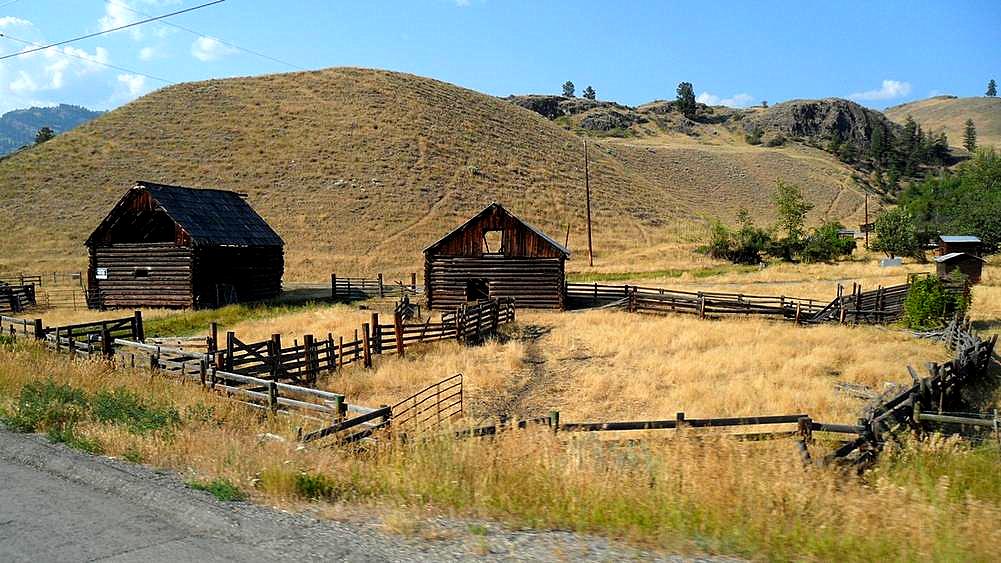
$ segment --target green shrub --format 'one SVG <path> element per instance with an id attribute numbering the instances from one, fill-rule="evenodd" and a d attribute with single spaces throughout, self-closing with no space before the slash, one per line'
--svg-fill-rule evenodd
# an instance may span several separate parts
<path id="1" fill-rule="evenodd" d="M 839 231 L 845 227 L 838 222 L 829 222 L 816 229 L 807 239 L 800 252 L 800 259 L 805 262 L 830 262 L 842 257 L 849 256 L 853 253 L 856 247 L 856 242 L 852 239 L 846 239 L 839 236 Z"/>
<path id="2" fill-rule="evenodd" d="M 968 304 L 967 296 L 948 291 L 944 282 L 936 276 L 929 276 L 912 281 L 904 306 L 904 315 L 903 322 L 909 328 L 917 330 L 927 330 L 944 326 L 955 314 L 965 314 Z"/>
<path id="3" fill-rule="evenodd" d="M 761 145 L 763 133 L 762 129 L 756 127 L 745 134 L 745 140 L 748 144 L 753 145 Z"/>
<path id="4" fill-rule="evenodd" d="M 710 240 L 704 249 L 706 254 L 719 259 L 724 259 L 737 264 L 759 264 L 762 260 L 761 254 L 772 243 L 770 234 L 766 231 L 755 226 L 745 211 L 740 212 L 741 227 L 735 230 L 716 220 L 710 227 Z"/>
<path id="5" fill-rule="evenodd" d="M 337 483 L 321 474 L 315 474 L 304 472 L 296 475 L 294 483 L 294 490 L 297 496 L 307 499 L 323 499 L 332 500 L 339 497 Z"/>
<path id="6" fill-rule="evenodd" d="M 191 481 L 187 483 L 191 488 L 208 492 L 215 496 L 218 500 L 226 502 L 233 501 L 241 501 L 247 499 L 247 494 L 229 480 L 224 478 L 219 478 L 209 481 Z"/>
<path id="7" fill-rule="evenodd" d="M 69 425 L 59 428 L 55 427 L 48 429 L 47 436 L 52 442 L 59 443 L 64 443 L 68 446 L 92 454 L 100 454 L 104 452 L 104 448 L 97 439 L 89 438 L 77 434 L 74 425 Z"/>
<path id="8" fill-rule="evenodd" d="M 160 430 L 169 430 L 176 426 L 180 423 L 180 415 L 174 407 L 159 407 L 147 404 L 144 400 L 132 392 L 124 388 L 119 388 L 111 391 L 100 391 L 92 399 L 92 413 L 94 418 L 101 422 L 125 426 L 129 431 L 135 434 L 144 434 Z"/>
<path id="9" fill-rule="evenodd" d="M 13 429 L 20 432 L 53 431 L 58 434 L 71 428 L 79 421 L 85 418 L 89 407 L 87 399 L 83 391 L 64 384 L 58 384 L 50 379 L 45 381 L 33 382 L 22 387 L 13 413 L 4 416 L 4 421 Z"/>

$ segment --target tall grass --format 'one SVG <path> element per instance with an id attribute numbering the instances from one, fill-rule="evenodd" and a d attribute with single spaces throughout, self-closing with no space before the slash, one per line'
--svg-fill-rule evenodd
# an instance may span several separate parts
<path id="1" fill-rule="evenodd" d="M 884 457 L 875 470 L 862 479 L 850 472 L 802 467 L 790 442 L 743 443 L 721 438 L 695 438 L 684 434 L 633 446 L 533 431 L 516 432 L 493 439 L 457 441 L 446 437 L 406 443 L 386 441 L 365 449 L 297 448 L 295 441 L 266 438 L 265 432 L 290 438 L 301 421 L 263 417 L 193 386 L 180 386 L 169 379 L 109 370 L 101 362 L 70 362 L 30 344 L 0 351 L 0 408 L 10 413 L 38 373 L 49 373 L 63 403 L 90 402 L 98 393 L 119 388 L 142 394 L 147 409 L 180 414 L 173 432 L 135 432 L 118 420 L 81 419 L 75 428 L 79 437 L 99 444 L 104 452 L 183 472 L 189 482 L 224 496 L 246 491 L 252 499 L 292 507 L 305 503 L 350 503 L 389 511 L 491 517 L 518 526 L 565 529 L 600 534 L 671 551 L 722 553 L 776 560 L 992 560 L 1001 537 L 996 445 L 974 450 L 953 442 L 914 444 Z"/>

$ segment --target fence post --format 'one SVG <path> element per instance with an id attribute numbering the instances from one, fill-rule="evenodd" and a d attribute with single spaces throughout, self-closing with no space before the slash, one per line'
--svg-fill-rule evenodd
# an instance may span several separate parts
<path id="1" fill-rule="evenodd" d="M 560 413 L 556 410 L 552 410 L 549 414 L 549 423 L 552 430 L 554 434 L 558 432 L 559 428 Z"/>
<path id="2" fill-rule="evenodd" d="M 411 288 L 413 293 L 416 293 L 417 289 L 417 285 L 416 280 L 417 280 L 417 276 L 416 272 L 412 272 L 411 275 Z"/>
<path id="3" fill-rule="evenodd" d="M 347 409 L 347 405 L 344 401 L 344 396 L 336 396 L 334 399 L 334 405 L 336 413 L 334 418 L 338 421 L 342 420 L 345 417 Z"/>
<path id="4" fill-rule="evenodd" d="M 134 313 L 133 328 L 133 334 L 134 338 L 136 338 L 138 342 L 145 342 L 144 328 L 143 323 L 142 314 L 140 310 L 136 310 Z"/>
<path id="5" fill-rule="evenodd" d="M 278 408 L 278 387 L 276 381 L 270 381 L 268 387 L 268 391 L 269 407 L 272 412 L 277 412 Z"/>
<path id="6" fill-rule="evenodd" d="M 399 311 L 394 314 L 394 329 L 397 353 L 401 358 L 405 356 L 405 352 L 403 336 L 403 324 L 402 315 Z"/>
<path id="7" fill-rule="evenodd" d="M 226 371 L 233 372 L 233 366 L 235 342 L 235 333 L 231 331 L 227 331 L 227 341 L 225 359 L 225 367 Z"/>
<path id="8" fill-rule="evenodd" d="M 683 412 L 677 412 L 676 415 L 676 429 L 681 429 L 684 424 L 685 418 L 685 413 Z"/>
<path id="9" fill-rule="evenodd" d="M 44 327 L 43 329 L 42 319 L 34 319 L 34 335 L 35 339 L 40 340 L 45 338 Z"/>
<path id="10" fill-rule="evenodd" d="M 362 328 L 363 337 L 362 341 L 363 347 L 363 367 L 368 368 L 372 368 L 372 363 L 370 345 L 370 325 L 367 323 L 363 323 Z"/>
<path id="11" fill-rule="evenodd" d="M 797 302 L 796 309 L 795 318 L 795 322 L 796 324 L 800 324 L 801 314 L 801 304 Z"/>
<path id="12" fill-rule="evenodd" d="M 699 313 L 700 319 L 705 319 L 705 297 L 700 291 L 698 296 L 699 302 Z"/>
<path id="13" fill-rule="evenodd" d="M 377 355 L 382 354 L 382 338 L 378 312 L 373 312 L 371 317 L 372 337 L 372 343 L 373 353 Z"/>
<path id="14" fill-rule="evenodd" d="M 306 377 L 306 381 L 310 384 L 315 384 L 316 380 L 316 372 L 313 363 L 314 336 L 310 334 L 303 335 L 303 351 L 304 369 Z"/>
<path id="15" fill-rule="evenodd" d="M 339 370 L 343 367 L 344 361 L 343 357 L 344 351 L 343 353 L 344 338 L 343 336 L 339 336 L 337 352 L 337 357 L 336 355 L 337 363 L 337 369 Z"/>
<path id="16" fill-rule="evenodd" d="M 206 356 L 201 359 L 199 365 L 199 377 L 201 386 L 205 388 L 206 382 L 206 377 L 208 369 L 209 356 L 207 353 Z"/>
<path id="17" fill-rule="evenodd" d="M 379 272 L 378 277 L 379 297 L 382 298 L 384 297 L 384 291 L 383 274 Z"/>
<path id="18" fill-rule="evenodd" d="M 500 304 L 499 300 L 495 299 L 491 303 L 492 315 L 492 333 L 496 334 L 499 330 L 500 318 Z"/>
<path id="19" fill-rule="evenodd" d="M 812 443 L 812 419 L 808 416 L 798 418 L 798 432 L 804 444 Z"/>
<path id="20" fill-rule="evenodd" d="M 110 332 L 107 327 L 106 323 L 102 325 L 101 338 L 102 350 L 102 354 L 105 358 L 109 358 L 113 357 L 113 349 L 112 345 Z"/>
<path id="21" fill-rule="evenodd" d="M 330 277 L 331 283 L 331 299 L 335 301 L 337 296 L 336 283 L 336 274 L 332 273 Z"/>

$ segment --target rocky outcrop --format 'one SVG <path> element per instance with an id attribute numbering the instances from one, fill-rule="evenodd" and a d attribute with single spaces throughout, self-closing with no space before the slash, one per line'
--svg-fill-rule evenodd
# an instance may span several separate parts
<path id="1" fill-rule="evenodd" d="M 550 119 L 562 116 L 574 116 L 591 110 L 612 108 L 622 111 L 633 111 L 630 107 L 613 102 L 594 100 L 584 98 L 544 95 L 512 95 L 504 99 L 510 102 L 540 114 Z"/>
<path id="2" fill-rule="evenodd" d="M 757 130 L 766 133 L 780 133 L 788 137 L 824 141 L 836 139 L 852 144 L 861 149 L 867 149 L 870 145 L 873 129 L 880 126 L 895 133 L 900 128 L 881 113 L 864 107 L 848 100 L 836 98 L 829 98 L 820 100 L 795 100 L 778 104 L 764 111 L 759 111 L 746 116 L 742 121 L 746 132 Z"/>
<path id="3" fill-rule="evenodd" d="M 630 110 L 620 110 L 608 108 L 601 108 L 586 113 L 580 122 L 580 127 L 587 130 L 605 132 L 617 129 L 625 129 L 637 123 L 645 122 L 647 120 L 634 111 Z"/>

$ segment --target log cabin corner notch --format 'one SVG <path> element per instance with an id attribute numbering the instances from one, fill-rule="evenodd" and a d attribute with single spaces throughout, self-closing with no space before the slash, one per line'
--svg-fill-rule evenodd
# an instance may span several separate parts
<path id="1" fill-rule="evenodd" d="M 472 218 L 425 249 L 425 288 L 429 309 L 448 309 L 482 298 L 511 297 L 518 308 L 563 309 L 565 304 L 565 261 L 571 257 L 570 251 L 536 228 L 526 223 L 497 203 L 492 203 Z"/>
<path id="2" fill-rule="evenodd" d="M 124 195 L 84 244 L 89 248 L 88 279 L 92 306 L 100 308 L 166 307 L 173 308 L 209 308 L 235 302 L 271 298 L 280 294 L 284 263 L 282 239 L 250 206 L 240 194 L 230 191 L 211 189 L 198 189 L 140 181 Z"/>

